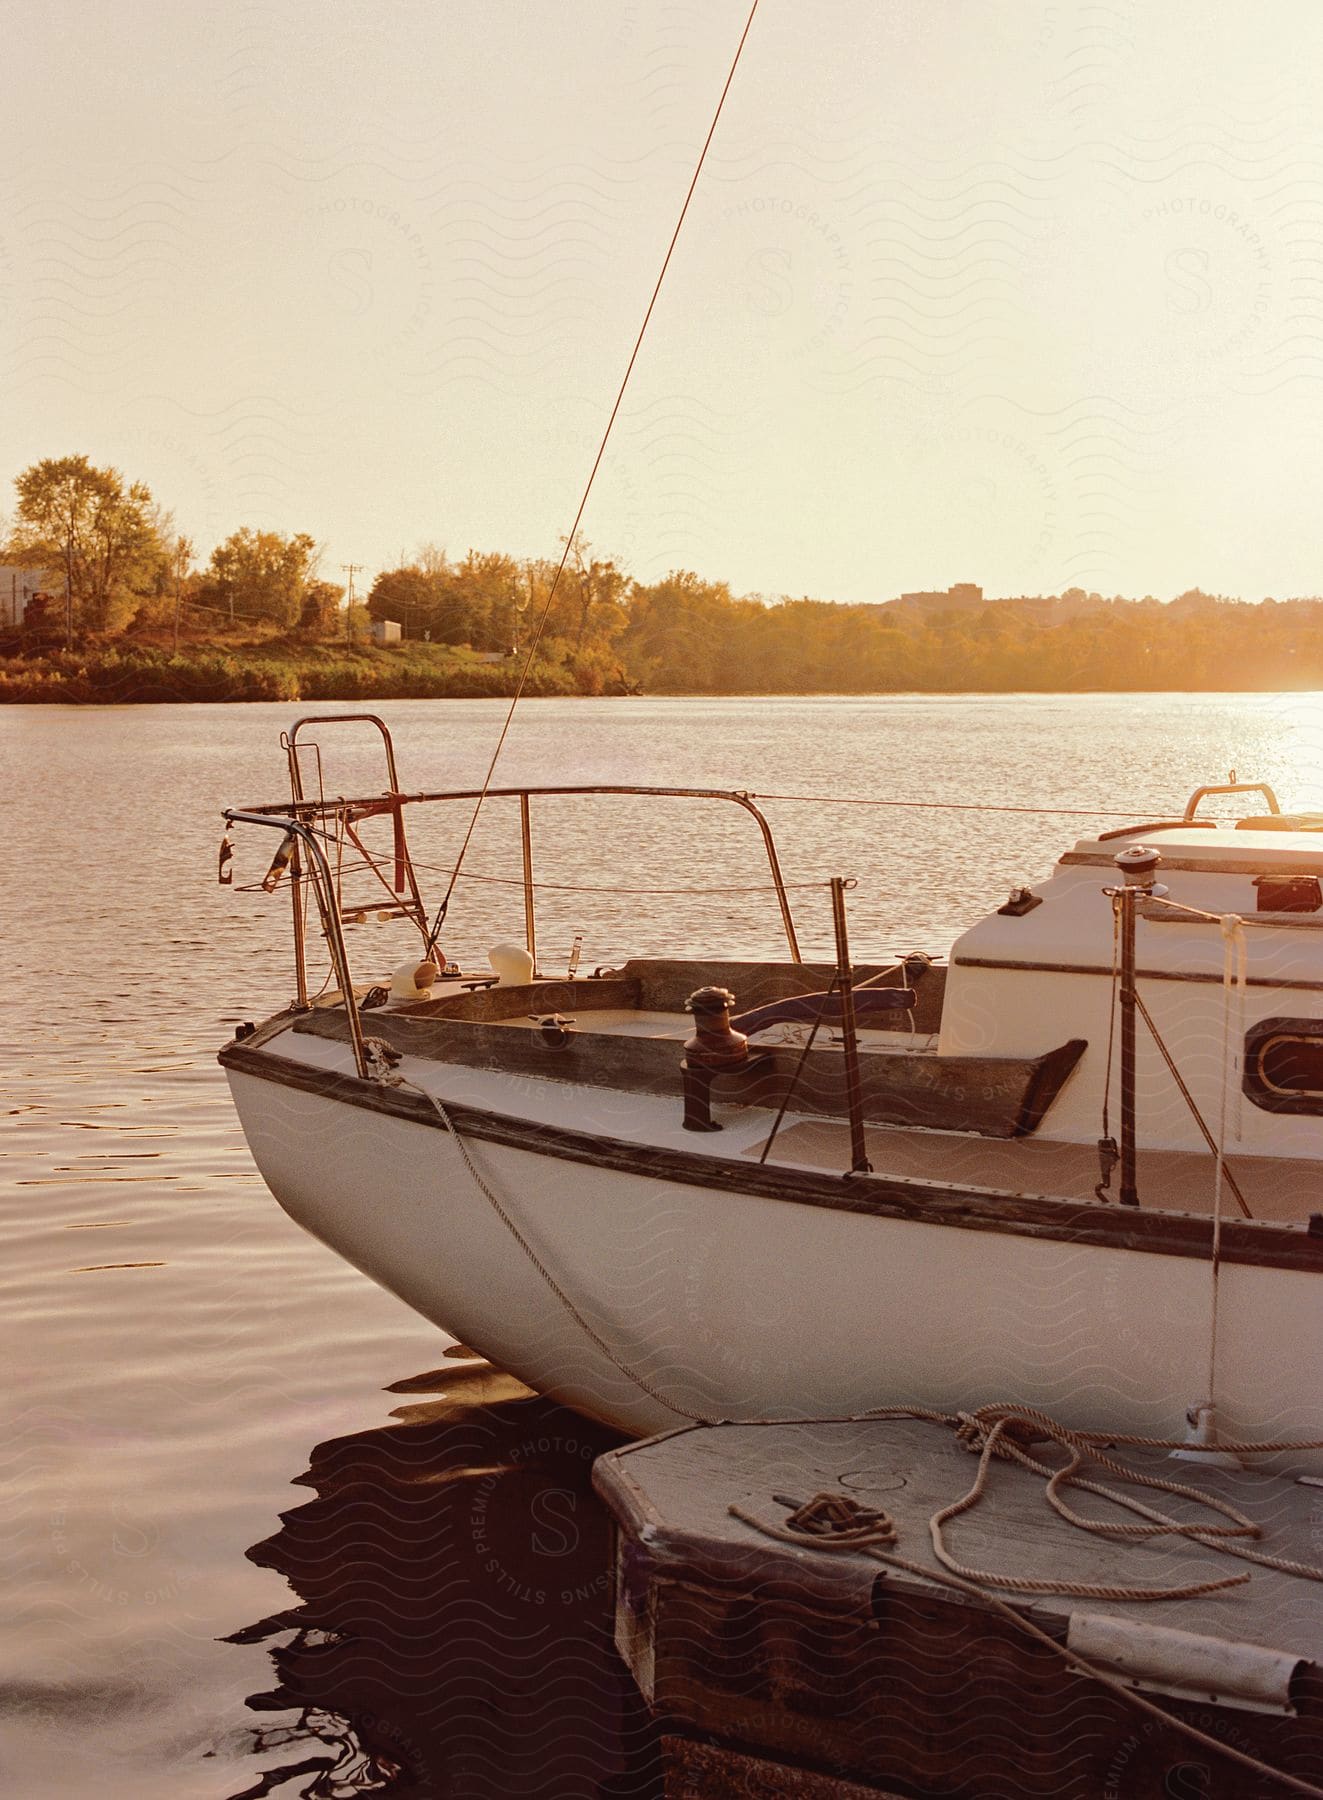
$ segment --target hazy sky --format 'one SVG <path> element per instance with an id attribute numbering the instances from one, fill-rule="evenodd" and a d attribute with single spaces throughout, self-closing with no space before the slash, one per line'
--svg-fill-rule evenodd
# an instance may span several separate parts
<path id="1" fill-rule="evenodd" d="M 589 537 L 646 579 L 685 566 L 749 589 L 864 601 L 969 579 L 995 594 L 1084 587 L 1169 596 L 1191 585 L 1254 597 L 1323 591 L 1323 108 L 1323 8 L 1315 1 L 763 0 L 586 521 Z M 309 531 L 327 545 L 322 572 L 389 566 L 421 540 L 549 555 L 568 524 L 747 9 L 746 0 L 253 0 L 191 6 L 110 0 L 97 7 L 9 10 L 0 179 L 0 481 L 38 457 L 80 451 L 147 481 L 203 551 L 239 524 Z"/>

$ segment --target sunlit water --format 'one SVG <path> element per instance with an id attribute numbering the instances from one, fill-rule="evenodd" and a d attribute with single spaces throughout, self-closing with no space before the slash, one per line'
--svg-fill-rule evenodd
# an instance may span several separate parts
<path id="1" fill-rule="evenodd" d="M 335 1555 L 301 1571 L 294 1549 L 247 1558 L 309 1491 L 289 1486 L 323 1444 L 322 1475 L 352 1445 L 361 1520 L 390 1518 L 371 1502 L 401 1457 L 482 1460 L 486 1429 L 415 1415 L 392 1429 L 386 1386 L 442 1367 L 443 1338 L 295 1229 L 268 1198 L 245 1151 L 213 1053 L 237 1020 L 273 1010 L 290 995 L 287 903 L 242 889 L 264 871 L 273 842 L 238 833 L 235 888 L 215 884 L 221 806 L 281 798 L 285 777 L 276 739 L 298 710 L 284 705 L 129 709 L 10 708 L 0 713 L 3 784 L 4 1255 L 0 1270 L 6 1415 L 5 1615 L 0 1625 L 1 1789 L 19 1796 L 173 1797 L 365 1792 L 391 1786 L 394 1767 L 440 1767 L 445 1717 L 431 1717 L 412 1746 L 339 1673 L 318 1698 L 316 1638 L 286 1636 L 279 1688 L 265 1640 L 223 1641 L 297 1604 L 285 1576 L 316 1590 L 315 1624 L 337 1608 Z M 1317 696 L 1178 696 L 531 702 L 519 710 L 498 781 L 626 782 L 879 799 L 1119 810 L 1161 818 L 1234 766 L 1298 806 L 1323 806 L 1323 720 Z M 755 825 L 743 813 L 702 802 L 537 804 L 540 962 L 554 973 L 582 933 L 585 968 L 640 952 L 776 952 L 780 926 Z M 1037 876 L 1091 821 L 1047 814 L 768 803 L 806 950 L 828 948 L 827 877 L 852 876 L 851 934 L 861 960 L 912 947 L 937 949 L 1013 883 Z M 385 703 L 406 787 L 466 787 L 480 781 L 504 709 L 502 703 Z M 514 806 L 504 801 L 483 821 L 450 910 L 444 946 L 466 963 L 523 928 Z M 373 755 L 338 728 L 322 730 L 327 793 L 375 793 L 385 784 Z M 549 1688 L 569 1613 L 504 1593 Z M 412 948 L 407 926 L 372 922 L 350 932 L 356 977 L 379 979 Z M 356 1535 L 357 1575 L 381 1551 L 377 1609 L 445 1634 L 447 1614 L 394 1606 L 389 1528 Z M 464 819 L 454 808 L 444 829 L 417 829 L 419 858 L 443 869 Z M 354 1694 L 376 1752 L 340 1727 Z M 586 1427 L 561 1454 L 581 1463 L 595 1443 Z M 518 1506 L 502 1525 L 511 1547 L 520 1539 Z M 507 1792 L 535 1788 L 512 1768 Z M 448 1552 L 431 1574 L 446 1589 Z"/>

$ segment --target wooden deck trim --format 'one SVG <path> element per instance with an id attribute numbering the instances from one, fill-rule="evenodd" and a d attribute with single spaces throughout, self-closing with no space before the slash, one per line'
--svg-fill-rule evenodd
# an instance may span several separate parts
<path id="1" fill-rule="evenodd" d="M 623 976 L 545 979 L 522 985 L 471 987 L 438 985 L 433 999 L 393 1006 L 388 1012 L 370 1008 L 365 1017 L 365 1029 L 387 1019 L 401 1017 L 424 1021 L 453 1021 L 467 1023 L 490 1023 L 535 1013 L 542 1015 L 558 1012 L 639 1008 L 641 1003 L 639 980 Z"/>
<path id="2" fill-rule="evenodd" d="M 1118 1207 L 1092 1201 L 1025 1195 L 882 1175 L 833 1175 L 748 1162 L 549 1125 L 449 1101 L 446 1110 L 465 1136 L 534 1154 L 715 1191 L 940 1226 L 1206 1260 L 1211 1253 L 1212 1221 L 1208 1216 Z M 343 1072 L 320 1068 L 239 1042 L 225 1045 L 217 1059 L 229 1070 L 443 1132 L 436 1108 L 418 1091 L 380 1085 Z M 1323 1271 L 1323 1238 L 1298 1227 L 1264 1221 L 1223 1220 L 1221 1242 L 1222 1262 L 1314 1273 Z"/>
<path id="3" fill-rule="evenodd" d="M 965 955 L 953 957 L 953 966 L 1007 971 L 1097 976 L 1113 978 L 1110 966 L 1050 961 L 1033 961 Z M 1220 971 L 1178 971 L 1140 967 L 1136 972 L 1139 979 L 1148 981 L 1189 982 L 1223 985 L 1224 977 Z M 1253 988 L 1288 989 L 1323 992 L 1323 980 L 1280 976 L 1260 977 L 1248 975 L 1247 986 Z"/>

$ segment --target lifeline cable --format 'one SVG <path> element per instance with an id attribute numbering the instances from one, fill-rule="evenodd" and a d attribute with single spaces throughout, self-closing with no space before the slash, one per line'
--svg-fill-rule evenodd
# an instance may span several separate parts
<path id="1" fill-rule="evenodd" d="M 758 7 L 759 0 L 753 0 L 652 293 L 607 422 L 531 644 L 456 861 L 455 868 L 426 941 L 426 949 L 430 954 L 444 921 L 453 890 L 500 755 L 539 646 L 555 595 L 579 528 L 597 474 L 657 300 Z"/>
<path id="2" fill-rule="evenodd" d="M 749 800 L 876 807 L 889 809 L 1021 814 L 1091 818 L 1120 818 L 1133 821 L 1140 811 L 1158 812 L 1159 808 L 1133 808 L 1126 811 L 1104 808 L 1092 809 L 985 802 L 947 802 L 927 800 L 905 800 L 835 795 L 749 792 Z M 1135 825 L 1135 831 L 1150 829 L 1161 820 L 1150 820 L 1147 824 L 1140 822 Z"/>

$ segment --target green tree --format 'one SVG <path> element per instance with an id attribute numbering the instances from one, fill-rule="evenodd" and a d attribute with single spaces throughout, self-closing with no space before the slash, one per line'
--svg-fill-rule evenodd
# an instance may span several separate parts
<path id="1" fill-rule="evenodd" d="M 311 638 L 325 638 L 338 630 L 340 608 L 346 590 L 324 580 L 310 580 L 305 585 L 298 623 L 299 632 Z"/>
<path id="2" fill-rule="evenodd" d="M 509 651 L 514 643 L 521 587 L 520 567 L 511 556 L 498 552 L 481 552 L 470 549 L 462 563 L 452 570 L 446 590 L 446 602 L 441 623 L 441 635 L 446 641 L 472 643 L 476 648 L 492 651 Z"/>
<path id="3" fill-rule="evenodd" d="M 16 477 L 17 511 L 9 552 L 59 567 L 65 575 L 71 621 L 80 628 L 102 631 L 120 626 L 135 608 L 135 597 L 153 591 L 157 574 L 169 556 L 159 534 L 151 492 L 143 483 L 126 484 L 118 469 L 94 467 L 85 455 L 39 461 Z"/>
<path id="4" fill-rule="evenodd" d="M 567 588 L 566 601 L 574 610 L 573 644 L 576 655 L 584 650 L 586 641 L 594 641 L 601 647 L 618 637 L 625 624 L 623 601 L 628 579 L 611 559 L 593 559 L 588 543 L 578 533 L 571 545 L 562 584 Z"/>
<path id="5" fill-rule="evenodd" d="M 237 618 L 268 620 L 288 629 L 300 622 L 307 587 L 314 577 L 317 549 L 312 537 L 302 533 L 292 536 L 242 527 L 214 548 L 202 586 L 202 601 L 227 611 L 232 622 Z"/>
<path id="6" fill-rule="evenodd" d="M 377 574 L 369 594 L 366 607 L 372 619 L 393 620 L 401 625 L 405 638 L 417 638 L 434 629 L 437 611 L 441 601 L 444 573 L 434 571 L 429 573 L 415 563 Z"/>
<path id="7" fill-rule="evenodd" d="M 748 626 L 747 612 L 763 610 L 756 603 L 734 601 L 726 584 L 709 582 L 689 571 L 675 571 L 649 588 L 636 585 L 631 591 L 628 626 L 620 642 L 629 668 L 652 690 L 715 693 L 743 687 L 740 640 Z"/>

